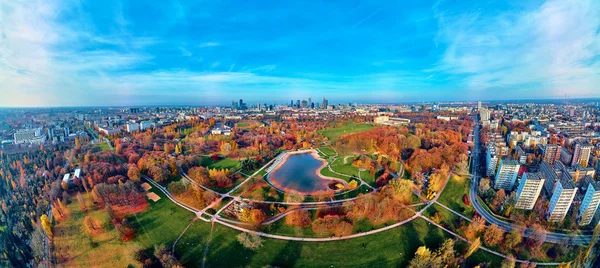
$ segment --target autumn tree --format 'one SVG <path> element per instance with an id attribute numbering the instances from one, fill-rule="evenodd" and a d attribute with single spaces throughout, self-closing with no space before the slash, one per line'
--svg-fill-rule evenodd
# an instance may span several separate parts
<path id="1" fill-rule="evenodd" d="M 502 241 L 504 233 L 503 232 L 496 224 L 492 224 L 492 225 L 488 227 L 485 231 L 484 236 L 484 241 L 487 245 L 491 246 L 495 246 L 499 244 Z"/>
<path id="2" fill-rule="evenodd" d="M 135 182 L 139 182 L 141 178 L 140 172 L 137 166 L 132 164 L 129 164 L 128 166 L 128 170 L 127 175 L 129 179 Z"/>
<path id="3" fill-rule="evenodd" d="M 52 227 L 50 220 L 46 214 L 44 214 L 40 217 L 40 221 L 43 229 L 46 233 L 49 238 L 53 238 Z"/>
<path id="4" fill-rule="evenodd" d="M 523 235 L 519 229 L 514 228 L 507 234 L 506 235 L 504 243 L 504 246 L 509 249 L 514 248 L 521 244 Z"/>
<path id="5" fill-rule="evenodd" d="M 514 256 L 510 255 L 508 257 L 503 260 L 500 267 L 503 268 L 514 268 L 516 263 Z"/>
<path id="6" fill-rule="evenodd" d="M 486 227 L 484 218 L 478 217 L 474 217 L 472 221 L 467 227 L 465 231 L 465 235 L 468 240 L 472 240 L 476 238 L 485 228 Z"/>
<path id="7" fill-rule="evenodd" d="M 304 227 L 306 227 L 310 225 L 312 220 L 310 212 L 309 212 L 305 210 L 295 210 L 286 216 L 286 224 L 293 226 Z"/>
<path id="8" fill-rule="evenodd" d="M 245 232 L 242 232 L 236 236 L 237 240 L 244 248 L 252 250 L 256 250 L 263 246 L 263 239 L 259 236 L 254 234 L 250 234 Z"/>

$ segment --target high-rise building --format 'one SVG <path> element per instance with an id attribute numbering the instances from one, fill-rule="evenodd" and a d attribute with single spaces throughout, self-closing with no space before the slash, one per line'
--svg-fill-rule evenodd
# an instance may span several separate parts
<path id="1" fill-rule="evenodd" d="M 600 186 L 591 176 L 587 176 L 582 180 L 581 189 L 585 194 L 578 213 L 577 220 L 580 226 L 584 226 L 590 224 L 597 210 L 600 203 Z"/>
<path id="2" fill-rule="evenodd" d="M 516 181 L 520 165 L 517 160 L 501 159 L 498 170 L 495 177 L 494 184 L 494 188 L 498 190 L 502 189 L 511 191 Z"/>
<path id="3" fill-rule="evenodd" d="M 477 109 L 480 110 L 481 110 L 482 106 L 482 102 L 480 101 L 478 101 L 477 105 Z"/>
<path id="4" fill-rule="evenodd" d="M 491 144 L 490 144 L 487 149 L 486 162 L 486 167 L 487 167 L 486 171 L 486 175 L 489 176 L 494 176 L 496 173 L 496 169 L 498 162 L 498 157 L 495 146 Z"/>
<path id="5" fill-rule="evenodd" d="M 481 121 L 484 122 L 486 122 L 490 120 L 490 111 L 487 109 L 485 108 L 483 108 L 479 110 L 480 112 Z"/>
<path id="6" fill-rule="evenodd" d="M 570 162 L 571 164 L 573 158 L 573 154 L 569 152 L 566 148 L 562 147 L 561 152 L 560 158 L 560 162 L 561 162 L 566 165 L 570 165 Z"/>
<path id="7" fill-rule="evenodd" d="M 310 108 L 311 107 L 313 103 L 312 102 L 311 97 L 309 97 L 308 100 L 307 107 Z"/>
<path id="8" fill-rule="evenodd" d="M 550 165 L 554 165 L 554 163 L 560 159 L 560 155 L 562 150 L 561 146 L 557 144 L 549 144 L 543 147 L 543 160 L 550 164 Z"/>
<path id="9" fill-rule="evenodd" d="M 563 221 L 569 209 L 578 190 L 571 178 L 567 174 L 563 173 L 555 184 L 550 203 L 549 209 L 547 213 L 547 218 L 548 222 L 559 222 Z"/>
<path id="10" fill-rule="evenodd" d="M 533 209 L 543 187 L 545 179 L 538 173 L 530 173 L 526 172 L 520 181 L 517 192 L 517 200 L 515 208 L 520 209 L 529 210 Z"/>
<path id="11" fill-rule="evenodd" d="M 290 103 L 290 108 L 294 107 L 294 102 L 292 99 Z"/>
<path id="12" fill-rule="evenodd" d="M 300 108 L 301 104 L 300 105 L 300 100 L 297 100 L 296 104 L 296 108 Z"/>
<path id="13" fill-rule="evenodd" d="M 307 101 L 306 100 L 302 100 L 301 103 L 301 107 L 304 108 L 302 109 L 307 108 Z"/>
<path id="14" fill-rule="evenodd" d="M 322 109 L 327 109 L 328 105 L 328 100 L 324 98 L 323 99 L 321 106 Z"/>
<path id="15" fill-rule="evenodd" d="M 243 109 L 244 104 L 242 99 L 240 99 L 239 102 L 239 109 Z"/>
<path id="16" fill-rule="evenodd" d="M 572 161 L 571 162 L 571 166 L 576 166 L 574 165 L 580 164 L 585 168 L 587 168 L 589 161 L 590 156 L 593 149 L 593 145 L 586 143 L 581 143 L 580 141 L 576 141 L 575 144 Z"/>

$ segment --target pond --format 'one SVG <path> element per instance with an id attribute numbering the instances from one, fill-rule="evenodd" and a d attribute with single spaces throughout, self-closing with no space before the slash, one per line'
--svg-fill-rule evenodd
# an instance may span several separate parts
<path id="1" fill-rule="evenodd" d="M 305 194 L 310 194 L 317 191 L 324 191 L 330 189 L 335 189 L 337 184 L 346 185 L 345 181 L 338 179 L 324 176 L 320 174 L 321 168 L 324 168 L 327 162 L 319 157 L 315 150 L 289 153 L 284 156 L 281 163 L 273 170 L 269 176 L 269 180 L 273 185 L 281 190 L 286 191 L 293 190 Z"/>

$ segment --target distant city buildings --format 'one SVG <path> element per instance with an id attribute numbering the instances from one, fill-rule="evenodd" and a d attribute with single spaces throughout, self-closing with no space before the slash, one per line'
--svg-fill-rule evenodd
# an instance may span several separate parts
<path id="1" fill-rule="evenodd" d="M 16 131 L 13 136 L 14 138 L 14 144 L 40 144 L 44 143 L 46 139 L 46 135 L 43 134 L 43 130 L 40 126 L 40 128 L 30 129 L 21 129 Z"/>

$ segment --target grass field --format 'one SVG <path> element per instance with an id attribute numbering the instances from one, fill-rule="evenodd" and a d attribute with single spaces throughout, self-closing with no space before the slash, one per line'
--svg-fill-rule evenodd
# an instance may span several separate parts
<path id="1" fill-rule="evenodd" d="M 413 257 L 416 250 L 419 246 L 426 245 L 430 248 L 436 249 L 448 236 L 441 230 L 430 226 L 423 219 L 418 219 L 397 228 L 368 236 L 348 240 L 325 242 L 301 242 L 272 239 L 265 239 L 263 247 L 256 251 L 251 251 L 244 248 L 237 242 L 236 236 L 240 232 L 217 224 L 214 228 L 213 235 L 206 257 L 206 267 L 262 267 L 269 265 L 284 267 L 346 267 L 350 265 L 354 267 L 405 267 Z M 187 267 L 202 267 L 203 253 L 210 230 L 210 224 L 197 220 L 182 238 L 176 248 L 176 253 Z M 484 262 L 491 262 L 499 267 L 500 260 L 494 256 L 478 250 L 467 262 L 473 264 Z M 466 245 L 457 245 L 463 249 Z"/>
<path id="2" fill-rule="evenodd" d="M 248 123 L 240 123 L 235 125 L 237 126 L 235 127 L 241 127 L 239 128 L 248 127 L 251 125 Z"/>
<path id="3" fill-rule="evenodd" d="M 110 146 L 106 143 L 104 142 L 100 142 L 102 143 L 98 143 L 98 147 L 103 151 L 111 151 L 111 150 Z"/>
<path id="4" fill-rule="evenodd" d="M 135 264 L 132 253 L 142 248 L 140 245 L 134 242 L 124 242 L 120 240 L 119 232 L 113 228 L 107 213 L 103 210 L 97 210 L 85 194 L 84 199 L 88 208 L 88 212 L 83 212 L 75 198 L 71 198 L 72 202 L 68 204 L 68 208 L 71 213 L 69 217 L 59 222 L 54 227 L 54 235 L 55 255 L 60 266 L 71 267 L 126 267 L 130 264 Z M 87 216 L 98 222 L 104 227 L 98 234 L 91 236 L 83 229 L 83 220 Z"/>
<path id="5" fill-rule="evenodd" d="M 320 134 L 327 138 L 331 141 L 335 140 L 341 136 L 344 135 L 349 134 L 366 131 L 371 129 L 375 127 L 374 126 L 370 124 L 350 124 L 339 127 L 326 129 L 325 129 L 318 131 L 319 133 Z"/>
<path id="6" fill-rule="evenodd" d="M 347 163 L 344 163 L 344 157 L 339 156 L 335 161 L 330 163 L 332 169 L 337 172 L 351 176 L 358 177 L 359 172 L 359 168 L 352 166 L 352 161 L 349 157 Z M 375 182 L 375 177 L 367 171 L 360 172 L 360 177 L 367 183 L 374 186 Z M 345 176 L 341 176 L 331 171 L 327 168 L 323 168 L 320 173 L 325 176 L 329 176 L 342 179 L 346 181 L 350 181 L 351 179 Z"/>
<path id="7" fill-rule="evenodd" d="M 452 175 L 446 186 L 444 190 L 438 199 L 438 202 L 445 205 L 454 210 L 461 213 L 467 217 L 472 219 L 474 212 L 473 206 L 466 206 L 463 201 L 463 197 L 466 193 L 467 196 L 469 191 L 469 186 L 470 180 L 460 176 Z"/>
<path id="8" fill-rule="evenodd" d="M 214 169 L 212 168 L 223 169 L 237 169 L 241 167 L 240 161 L 234 159 L 228 158 L 221 159 L 216 161 L 211 158 L 211 157 L 207 156 L 203 156 L 200 165 L 209 168 Z"/>

